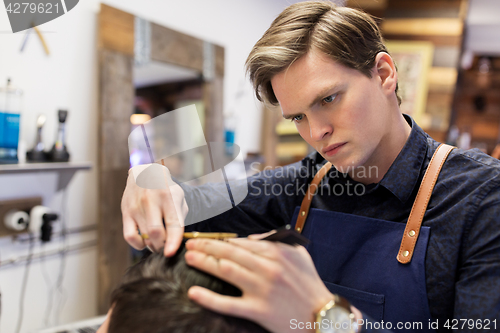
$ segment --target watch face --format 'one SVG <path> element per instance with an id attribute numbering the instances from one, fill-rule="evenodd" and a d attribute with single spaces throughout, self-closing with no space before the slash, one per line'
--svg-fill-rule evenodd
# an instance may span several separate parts
<path id="1" fill-rule="evenodd" d="M 322 317 L 320 325 L 320 333 L 354 333 L 356 323 L 351 322 L 350 314 L 347 310 L 339 306 L 335 306 L 330 309 L 326 311 L 325 315 Z"/>

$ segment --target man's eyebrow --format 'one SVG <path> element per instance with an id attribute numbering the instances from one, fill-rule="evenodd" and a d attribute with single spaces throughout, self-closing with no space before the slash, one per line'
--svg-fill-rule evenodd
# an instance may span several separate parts
<path id="1" fill-rule="evenodd" d="M 288 120 L 291 119 L 292 119 L 302 114 L 299 113 L 297 114 L 292 114 L 286 115 L 282 113 L 283 118 Z"/>
<path id="2" fill-rule="evenodd" d="M 325 98 L 329 94 L 334 94 L 342 89 L 345 85 L 341 84 L 335 84 L 337 85 L 329 86 L 324 89 L 319 93 L 317 95 L 314 99 L 309 105 L 309 109 L 310 109 L 315 105 Z M 294 113 L 296 114 L 291 114 L 287 115 L 283 114 L 282 115 L 284 119 L 292 119 L 298 116 L 302 115 L 302 113 Z"/>
<path id="3" fill-rule="evenodd" d="M 346 85 L 340 84 L 336 84 L 332 86 L 330 86 L 322 90 L 313 101 L 313 102 L 310 103 L 309 108 L 310 109 L 315 105 L 320 102 L 329 95 L 331 95 L 337 93 L 340 89 Z"/>

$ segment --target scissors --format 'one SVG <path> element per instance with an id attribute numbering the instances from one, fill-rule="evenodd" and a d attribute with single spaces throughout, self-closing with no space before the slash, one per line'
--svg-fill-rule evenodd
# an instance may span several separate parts
<path id="1" fill-rule="evenodd" d="M 308 244 L 309 240 L 305 237 L 294 230 L 291 226 L 288 224 L 276 230 L 276 232 L 266 237 L 261 239 L 269 241 L 278 242 L 291 245 L 300 245 L 304 246 Z M 184 239 L 189 239 L 204 238 L 209 239 L 224 240 L 238 237 L 238 233 L 199 232 L 186 232 L 182 235 Z M 148 246 L 146 247 L 152 252 L 156 252 L 152 247 Z M 142 239 L 148 239 L 147 234 L 142 234 Z"/>
<path id="2" fill-rule="evenodd" d="M 186 232 L 183 234 L 183 238 L 186 239 L 203 238 L 221 240 L 225 240 L 231 238 L 237 238 L 239 234 L 233 233 L 227 233 L 207 232 Z M 152 246 L 146 245 L 146 246 L 150 251 L 154 253 L 157 252 Z M 149 237 L 146 233 L 142 233 L 141 236 L 144 240 L 149 239 Z"/>

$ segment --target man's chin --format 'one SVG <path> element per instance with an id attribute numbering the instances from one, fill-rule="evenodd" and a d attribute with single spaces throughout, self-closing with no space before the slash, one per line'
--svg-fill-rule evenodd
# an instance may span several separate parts
<path id="1" fill-rule="evenodd" d="M 327 159 L 336 169 L 338 171 L 344 174 L 348 174 L 352 177 L 353 175 L 354 177 L 356 173 L 362 173 L 369 170 L 369 167 L 366 166 L 357 159 L 342 160 L 336 159 Z"/>
<path id="2" fill-rule="evenodd" d="M 338 164 L 336 165 L 332 163 L 332 164 L 335 168 L 335 169 L 341 173 L 346 174 L 350 174 L 354 171 L 356 170 L 356 166 L 355 166 L 351 164 Z"/>

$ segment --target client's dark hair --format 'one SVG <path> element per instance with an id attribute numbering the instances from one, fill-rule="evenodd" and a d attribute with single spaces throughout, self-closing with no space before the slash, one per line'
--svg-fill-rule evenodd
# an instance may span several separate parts
<path id="1" fill-rule="evenodd" d="M 219 314 L 204 308 L 188 298 L 187 291 L 191 286 L 198 285 L 224 295 L 235 296 L 241 296 L 241 291 L 233 285 L 187 265 L 184 258 L 185 250 L 184 243 L 173 257 L 167 258 L 160 254 L 156 253 L 143 258 L 140 262 L 129 268 L 122 280 L 121 285 L 111 294 L 111 302 L 113 309 L 107 333 L 267 333 L 268 331 L 253 322 L 243 319 Z"/>

